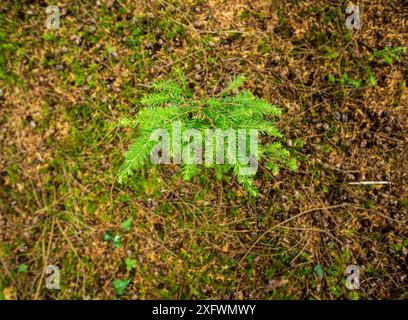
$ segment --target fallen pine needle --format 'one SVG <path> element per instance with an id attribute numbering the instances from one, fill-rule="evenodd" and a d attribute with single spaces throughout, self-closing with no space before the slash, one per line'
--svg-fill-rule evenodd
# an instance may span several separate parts
<path id="1" fill-rule="evenodd" d="M 390 184 L 390 182 L 384 181 L 362 181 L 360 182 L 350 182 L 347 184 L 352 185 L 375 185 L 379 184 L 377 185 L 386 184 Z"/>

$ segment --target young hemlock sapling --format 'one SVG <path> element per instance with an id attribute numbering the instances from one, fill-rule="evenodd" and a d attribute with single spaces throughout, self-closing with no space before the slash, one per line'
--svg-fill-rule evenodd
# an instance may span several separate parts
<path id="1" fill-rule="evenodd" d="M 255 161 L 257 169 L 258 160 L 262 157 L 266 167 L 276 176 L 281 168 L 286 168 L 292 171 L 298 170 L 296 160 L 282 144 L 284 137 L 275 125 L 276 121 L 281 114 L 281 109 L 263 100 L 256 97 L 248 90 L 238 90 L 245 82 L 244 76 L 238 76 L 232 80 L 224 90 L 217 95 L 198 98 L 193 95 L 187 85 L 185 79 L 178 81 L 157 81 L 152 84 L 153 92 L 145 96 L 141 101 L 144 107 L 137 115 L 135 119 L 121 119 L 120 125 L 137 130 L 137 137 L 125 155 L 125 160 L 119 169 L 118 181 L 123 184 L 136 172 L 144 169 L 149 165 L 153 165 L 151 158 L 152 152 L 158 144 L 158 140 L 153 138 L 158 131 L 166 133 L 166 138 L 161 139 L 160 144 L 167 159 L 179 159 L 182 154 L 182 162 L 172 161 L 181 164 L 182 179 L 188 180 L 199 174 L 204 174 L 213 169 L 217 179 L 221 180 L 224 175 L 235 175 L 238 183 L 251 195 L 257 195 L 257 190 L 253 183 L 256 169 L 249 173 L 241 174 L 247 166 Z M 272 141 L 262 145 L 258 143 L 258 131 L 260 135 L 272 137 Z M 191 136 L 190 132 L 199 132 L 204 133 L 195 137 L 195 145 L 200 148 L 191 148 Z M 229 146 L 221 151 L 223 160 L 218 161 L 220 150 L 219 146 Z M 213 133 L 210 140 L 205 133 Z M 240 161 L 241 158 L 246 158 L 247 163 Z M 252 137 L 256 131 L 256 142 Z M 183 161 L 187 157 L 194 161 Z M 249 157 L 245 154 L 251 149 Z M 254 153 L 254 141 L 257 146 Z"/>

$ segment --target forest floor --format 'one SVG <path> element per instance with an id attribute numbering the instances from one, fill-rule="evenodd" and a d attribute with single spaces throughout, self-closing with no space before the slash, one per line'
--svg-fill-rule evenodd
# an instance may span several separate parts
<path id="1" fill-rule="evenodd" d="M 400 48 L 408 46 L 408 6 L 405 0 L 359 0 L 362 22 L 361 29 L 349 31 L 345 26 L 347 1 L 186 0 L 116 1 L 92 1 L 78 0 L 48 1 L 2 0 L 0 6 L 0 273 L 0 299 L 373 299 L 408 299 L 408 54 Z M 118 185 L 116 176 L 124 154 L 137 133 L 117 126 L 121 117 L 134 117 L 141 108 L 140 101 L 154 79 L 172 79 L 178 69 L 184 73 L 193 92 L 198 96 L 218 91 L 235 75 L 246 75 L 246 89 L 284 110 L 278 126 L 297 155 L 300 169 L 295 173 L 283 171 L 275 177 L 261 165 L 255 180 L 261 196 L 251 198 L 232 178 L 219 181 L 206 174 L 186 183 L 179 178 L 177 166 L 147 169 L 126 185 Z M 46 6 L 56 3 L 62 11 L 59 30 L 45 28 Z M 349 264 L 360 267 L 360 290 L 346 289 L 346 268 Z M 48 264 L 60 267 L 60 290 L 45 288 Z M 385 181 L 389 184 L 367 185 L 349 184 L 362 181 Z"/>

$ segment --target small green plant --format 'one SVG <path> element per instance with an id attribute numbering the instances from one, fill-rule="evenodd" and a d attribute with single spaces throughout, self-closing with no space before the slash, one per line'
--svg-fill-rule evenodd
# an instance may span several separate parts
<path id="1" fill-rule="evenodd" d="M 349 85 L 354 87 L 357 88 L 361 87 L 362 82 L 359 80 L 351 78 L 349 74 L 346 72 L 344 72 L 341 77 L 337 78 L 334 76 L 330 74 L 328 76 L 328 82 L 333 84 L 337 83 L 341 85 Z"/>
<path id="2" fill-rule="evenodd" d="M 368 73 L 368 77 L 366 82 L 368 86 L 373 87 L 377 85 L 377 80 L 375 76 L 371 70 L 369 70 Z"/>
<path id="3" fill-rule="evenodd" d="M 323 279 L 324 273 L 323 266 L 322 268 L 321 264 L 317 264 L 316 266 L 315 264 L 314 270 L 317 276 L 321 279 Z"/>
<path id="4" fill-rule="evenodd" d="M 145 96 L 140 102 L 145 106 L 138 114 L 135 119 L 122 119 L 120 125 L 138 130 L 138 136 L 125 155 L 125 160 L 119 170 L 118 181 L 123 184 L 133 173 L 146 167 L 151 150 L 157 143 L 150 138 L 155 129 L 163 129 L 170 133 L 172 138 L 168 141 L 167 149 L 170 150 L 170 156 L 174 159 L 174 136 L 175 132 L 172 124 L 177 121 L 181 124 L 181 130 L 176 137 L 178 141 L 187 129 L 197 129 L 203 132 L 207 129 L 235 130 L 244 129 L 248 133 L 250 129 L 255 129 L 265 136 L 269 136 L 268 142 L 263 146 L 258 146 L 258 159 L 264 153 L 266 161 L 266 166 L 275 176 L 281 168 L 287 168 L 296 172 L 297 166 L 296 161 L 282 144 L 283 136 L 274 123 L 281 114 L 281 110 L 265 101 L 258 98 L 248 91 L 240 91 L 239 88 L 244 84 L 245 78 L 241 76 L 234 78 L 223 91 L 214 96 L 206 96 L 202 98 L 194 97 L 188 87 L 185 79 L 181 76 L 179 81 L 157 81 L 152 84 L 154 92 Z M 238 162 L 233 164 L 206 163 L 200 167 L 195 163 L 182 163 L 182 178 L 188 181 L 204 170 L 215 170 L 217 179 L 222 179 L 223 175 L 233 172 L 237 178 L 237 182 L 252 195 L 257 195 L 257 190 L 253 184 L 254 174 L 244 175 L 239 174 L 243 164 Z M 183 138 L 182 147 L 188 145 L 189 141 Z M 206 148 L 205 153 L 215 151 L 216 147 L 210 150 Z M 215 153 L 204 155 L 210 157 L 216 157 Z"/>
<path id="5" fill-rule="evenodd" d="M 131 217 L 127 219 L 121 223 L 121 228 L 125 231 L 130 231 L 133 220 L 133 218 Z"/>
<path id="6" fill-rule="evenodd" d="M 23 263 L 24 264 L 20 264 L 17 269 L 18 272 L 21 273 L 27 273 L 28 269 L 28 268 L 27 264 Z"/>
<path id="7" fill-rule="evenodd" d="M 399 61 L 401 56 L 406 52 L 406 47 L 385 47 L 384 49 L 380 50 L 374 50 L 374 57 L 378 58 L 379 59 L 383 59 L 385 63 L 390 65 L 391 64 L 395 61 Z"/>
<path id="8" fill-rule="evenodd" d="M 117 233 L 113 235 L 111 231 L 108 231 L 104 234 L 103 239 L 103 240 L 109 242 L 110 240 L 113 244 L 115 248 L 120 248 L 121 246 L 121 238 L 119 234 Z"/>
<path id="9" fill-rule="evenodd" d="M 136 268 L 136 264 L 137 264 L 136 260 L 132 259 L 128 257 L 128 258 L 125 259 L 125 261 L 126 271 L 129 272 Z"/>
<path id="10" fill-rule="evenodd" d="M 132 279 L 125 279 L 121 280 L 119 279 L 115 279 L 113 282 L 113 287 L 117 294 L 118 296 L 123 295 L 128 285 L 130 284 L 131 280 Z"/>

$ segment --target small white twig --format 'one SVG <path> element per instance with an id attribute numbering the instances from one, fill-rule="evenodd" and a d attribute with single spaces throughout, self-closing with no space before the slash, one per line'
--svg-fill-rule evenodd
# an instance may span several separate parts
<path id="1" fill-rule="evenodd" d="M 377 185 L 375 184 L 381 185 L 386 184 L 390 184 L 390 182 L 386 181 L 361 181 L 359 182 L 350 182 L 347 184 L 352 185 Z"/>

